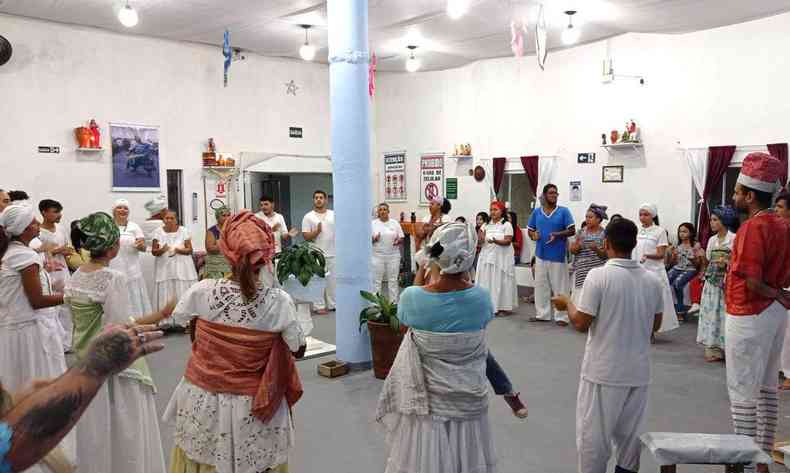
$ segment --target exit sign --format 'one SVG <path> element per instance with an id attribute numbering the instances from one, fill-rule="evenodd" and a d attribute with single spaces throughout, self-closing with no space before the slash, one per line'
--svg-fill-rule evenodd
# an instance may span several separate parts
<path id="1" fill-rule="evenodd" d="M 299 139 L 303 138 L 303 129 L 300 127 L 290 127 L 289 130 L 289 137 L 292 138 L 299 138 Z"/>

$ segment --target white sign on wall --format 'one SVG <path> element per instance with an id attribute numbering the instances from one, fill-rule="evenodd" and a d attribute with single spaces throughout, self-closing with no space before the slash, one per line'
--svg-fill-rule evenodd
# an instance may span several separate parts
<path id="1" fill-rule="evenodd" d="M 384 174 L 385 196 L 385 201 L 390 202 L 405 202 L 407 198 L 405 177 L 406 173 L 405 161 L 406 157 L 405 151 L 392 152 L 384 153 Z"/>
<path id="2" fill-rule="evenodd" d="M 432 153 L 430 154 L 422 154 L 420 162 L 420 205 L 428 205 L 431 199 L 442 196 L 442 191 L 444 187 L 444 153 Z"/>

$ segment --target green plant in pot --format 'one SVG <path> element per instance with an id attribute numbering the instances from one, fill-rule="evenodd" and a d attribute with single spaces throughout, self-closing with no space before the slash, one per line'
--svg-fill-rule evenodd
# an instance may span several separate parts
<path id="1" fill-rule="evenodd" d="M 367 325 L 371 340 L 374 376 L 379 379 L 385 379 L 389 372 L 394 361 L 406 330 L 406 327 L 401 324 L 397 316 L 397 304 L 389 300 L 380 294 L 366 291 L 360 291 L 360 295 L 371 304 L 360 311 L 360 331 L 363 325 Z"/>
<path id="2" fill-rule="evenodd" d="M 277 278 L 281 284 L 285 284 L 292 274 L 305 288 L 314 276 L 324 278 L 326 274 L 326 262 L 324 253 L 316 246 L 308 242 L 303 242 L 292 246 L 284 250 L 276 257 L 277 265 Z"/>

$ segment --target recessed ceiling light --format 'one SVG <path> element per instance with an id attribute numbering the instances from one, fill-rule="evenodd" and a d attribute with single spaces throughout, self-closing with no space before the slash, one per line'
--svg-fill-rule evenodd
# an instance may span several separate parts
<path id="1" fill-rule="evenodd" d="M 571 45 L 576 43 L 579 39 L 580 35 L 580 31 L 579 27 L 575 27 L 572 23 L 572 19 L 574 14 L 577 12 L 573 10 L 565 11 L 565 13 L 568 17 L 568 23 L 567 27 L 563 31 L 561 36 L 562 42 L 566 45 Z"/>
<path id="2" fill-rule="evenodd" d="M 139 18 L 137 12 L 132 8 L 127 0 L 126 5 L 120 10 L 118 14 L 118 18 L 122 25 L 128 28 L 134 27 L 138 24 Z"/>

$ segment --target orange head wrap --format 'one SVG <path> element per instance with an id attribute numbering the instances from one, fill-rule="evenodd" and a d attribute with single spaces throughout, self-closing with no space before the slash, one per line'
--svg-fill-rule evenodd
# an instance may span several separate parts
<path id="1" fill-rule="evenodd" d="M 274 243 L 273 233 L 269 225 L 257 217 L 248 210 L 244 210 L 228 219 L 225 223 L 222 230 L 219 245 L 223 254 L 233 266 L 237 266 L 244 258 L 248 258 L 250 264 L 262 263 L 266 264 L 270 262 L 274 253 Z"/>
<path id="2" fill-rule="evenodd" d="M 495 207 L 497 208 L 504 213 L 506 211 L 506 207 L 504 203 L 504 202 L 496 200 L 491 202 L 491 207 Z"/>

